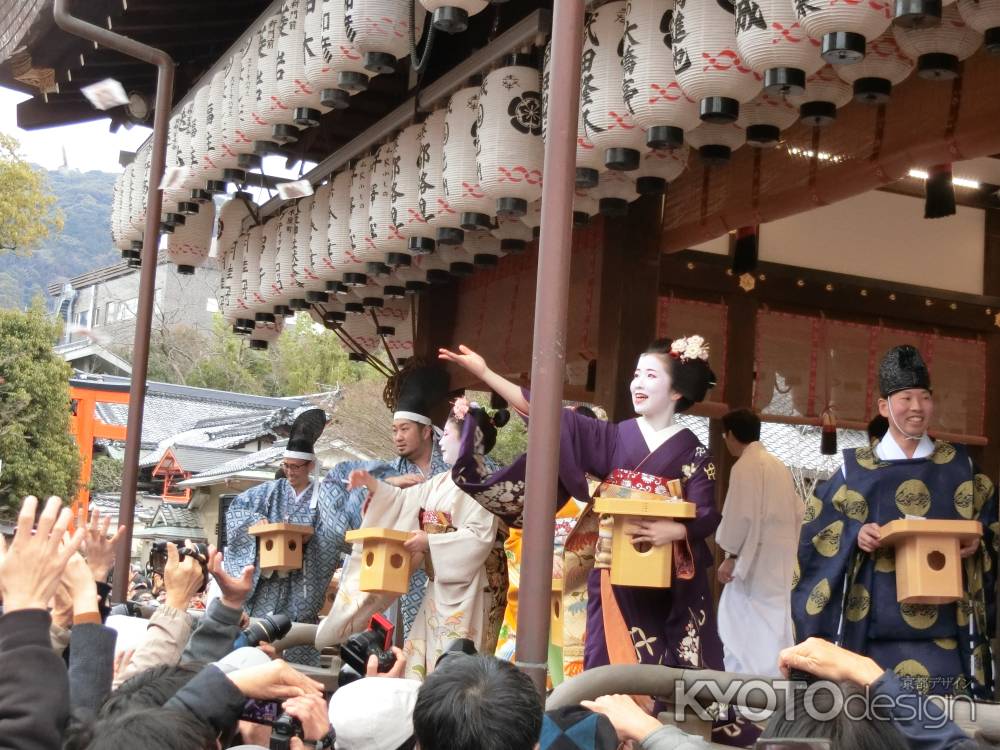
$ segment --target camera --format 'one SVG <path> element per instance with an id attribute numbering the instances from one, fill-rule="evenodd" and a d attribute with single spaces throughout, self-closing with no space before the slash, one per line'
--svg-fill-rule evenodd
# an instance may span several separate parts
<path id="1" fill-rule="evenodd" d="M 269 746 L 270 750 L 288 750 L 291 746 L 291 740 L 296 737 L 300 739 L 304 739 L 304 733 L 302 725 L 300 721 L 294 717 L 284 712 L 282 712 L 273 722 L 271 726 L 271 732 Z"/>
<path id="2" fill-rule="evenodd" d="M 186 557 L 192 557 L 201 564 L 203 576 L 203 582 L 197 593 L 202 593 L 206 590 L 209 576 L 207 567 L 208 559 L 208 545 L 201 543 L 195 543 L 189 546 L 185 545 L 178 545 L 178 551 L 179 559 L 182 560 Z M 149 560 L 147 564 L 147 574 L 151 575 L 156 572 L 162 579 L 164 573 L 164 568 L 168 558 L 167 541 L 158 541 L 153 543 L 151 547 Z"/>
<path id="3" fill-rule="evenodd" d="M 289 617 L 283 614 L 273 613 L 252 620 L 249 626 L 241 632 L 234 642 L 233 649 L 249 646 L 256 647 L 262 642 L 271 643 L 281 639 L 290 631 L 292 623 Z"/>
<path id="4" fill-rule="evenodd" d="M 370 621 L 368 629 L 347 639 L 341 647 L 341 657 L 344 664 L 338 681 L 341 686 L 364 676 L 370 656 L 375 655 L 378 661 L 378 672 L 388 672 L 396 662 L 396 658 L 391 649 L 394 626 L 386 618 L 379 614 L 375 614 Z"/>
<path id="5" fill-rule="evenodd" d="M 477 655 L 477 650 L 475 644 L 471 639 L 464 638 L 452 640 L 440 655 L 435 663 L 435 668 L 439 667 L 444 659 L 450 656 L 459 655 Z"/>

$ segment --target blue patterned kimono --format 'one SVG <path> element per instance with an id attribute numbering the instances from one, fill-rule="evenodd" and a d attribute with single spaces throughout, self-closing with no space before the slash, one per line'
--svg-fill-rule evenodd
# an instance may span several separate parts
<path id="1" fill-rule="evenodd" d="M 992 695 L 993 676 L 989 639 L 994 627 L 997 520 L 997 500 L 992 481 L 974 470 L 965 447 L 937 441 L 928 456 L 903 460 L 884 460 L 878 450 L 867 447 L 844 451 L 844 467 L 809 499 L 800 537 L 797 570 L 793 581 L 792 610 L 797 642 L 816 635 L 873 658 L 881 667 L 894 671 L 909 687 L 923 693 Z M 963 561 L 964 598 L 956 603 L 943 605 L 903 604 L 896 601 L 895 551 L 884 545 L 869 555 L 857 546 L 858 532 L 865 523 L 885 524 L 908 515 L 947 520 L 980 519 L 985 532 L 978 552 Z"/>
<path id="2" fill-rule="evenodd" d="M 350 472 L 356 469 L 367 470 L 380 480 L 412 473 L 421 473 L 418 466 L 401 457 L 390 462 L 376 461 L 347 461 L 335 465 L 320 484 L 316 508 L 311 508 L 312 486 L 297 502 L 291 485 L 284 479 L 266 482 L 241 494 L 231 503 L 226 520 L 228 545 L 225 557 L 225 569 L 232 575 L 238 575 L 245 565 L 256 566 L 252 590 L 245 605 L 247 613 L 254 617 L 274 612 L 287 614 L 294 622 L 316 623 L 330 580 L 350 552 L 350 546 L 344 539 L 346 532 L 360 527 L 365 490 L 347 491 L 346 482 Z M 256 538 L 247 533 L 250 527 L 264 520 L 271 522 L 287 522 L 314 526 L 315 532 L 304 545 L 303 568 L 283 576 L 261 577 L 259 569 Z M 411 577 L 409 592 L 400 599 L 406 634 L 422 602 L 427 578 L 421 569 Z M 310 646 L 286 650 L 284 658 L 301 663 L 319 665 L 319 653 Z M 430 475 L 448 469 L 435 442 L 431 458 Z"/>

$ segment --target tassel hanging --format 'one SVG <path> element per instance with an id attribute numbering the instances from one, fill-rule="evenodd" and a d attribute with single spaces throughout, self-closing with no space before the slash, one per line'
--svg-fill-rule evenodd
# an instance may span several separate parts
<path id="1" fill-rule="evenodd" d="M 757 267 L 759 250 L 759 243 L 758 239 L 759 227 L 755 225 L 742 227 L 737 230 L 732 259 L 732 272 L 737 276 L 752 271 Z"/>
<path id="2" fill-rule="evenodd" d="M 837 433 L 836 420 L 831 410 L 827 408 L 822 415 L 821 446 L 821 454 L 832 456 L 838 454 Z"/>
<path id="3" fill-rule="evenodd" d="M 926 181 L 925 219 L 934 219 L 954 215 L 956 211 L 956 203 L 955 192 L 952 180 L 952 164 L 942 164 L 932 166 L 929 170 L 928 177 Z"/>

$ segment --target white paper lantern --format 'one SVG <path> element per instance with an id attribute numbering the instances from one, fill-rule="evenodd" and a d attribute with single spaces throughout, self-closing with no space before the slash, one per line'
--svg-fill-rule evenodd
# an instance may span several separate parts
<path id="1" fill-rule="evenodd" d="M 277 71 L 279 34 L 282 27 L 282 13 L 278 12 L 269 18 L 258 28 L 256 54 L 256 79 L 252 86 L 253 96 L 250 107 L 250 122 L 244 124 L 244 134 L 255 143 L 270 143 L 273 137 L 273 126 L 282 122 L 287 112 L 277 95 Z"/>
<path id="2" fill-rule="evenodd" d="M 129 196 L 129 222 L 133 230 L 137 234 L 140 241 L 144 238 L 145 232 L 146 210 L 147 206 L 151 155 L 151 149 L 148 143 L 137 151 L 136 157 L 134 162 L 135 166 Z"/>
<path id="3" fill-rule="evenodd" d="M 836 120 L 836 110 L 853 100 L 853 88 L 839 77 L 832 66 L 827 65 L 808 78 L 805 91 L 802 95 L 789 97 L 789 102 L 799 107 L 800 118 L 804 123 L 814 126 L 825 126 Z"/>
<path id="4" fill-rule="evenodd" d="M 283 330 L 284 324 L 283 318 L 279 317 L 273 321 L 256 323 L 254 329 L 250 334 L 249 347 L 254 350 L 265 350 L 279 338 Z"/>
<path id="5" fill-rule="evenodd" d="M 349 315 L 343 325 L 343 330 L 350 340 L 369 354 L 376 352 L 381 347 L 381 338 L 377 332 L 375 322 L 368 313 Z"/>
<path id="6" fill-rule="evenodd" d="M 869 42 L 865 58 L 860 62 L 852 65 L 838 66 L 835 71 L 846 82 L 852 84 L 855 101 L 873 104 L 883 104 L 888 102 L 892 88 L 906 79 L 915 67 L 915 63 L 903 53 L 896 40 L 892 30 L 888 30 L 878 38 Z"/>
<path id="7" fill-rule="evenodd" d="M 581 114 L 587 138 L 601 151 L 606 166 L 613 170 L 633 170 L 637 168 L 646 140 L 644 131 L 634 120 L 625 103 L 623 93 L 622 41 L 625 28 L 625 2 L 614 1 L 587 13 L 581 68 Z"/>
<path id="8" fill-rule="evenodd" d="M 197 212 L 197 205 L 188 200 L 189 192 L 183 185 L 187 156 L 189 149 L 186 108 L 182 107 L 170 117 L 168 128 L 164 177 L 170 176 L 172 187 L 162 189 L 161 211 L 166 221 L 171 224 L 182 224 L 184 220 L 176 221 L 174 215 L 192 215 Z"/>
<path id="9" fill-rule="evenodd" d="M 294 274 L 304 293 L 304 301 L 308 304 L 325 302 L 327 298 L 325 290 L 325 282 L 320 277 L 316 269 L 317 259 L 313 252 L 313 222 L 318 191 L 312 195 L 304 197 L 297 203 L 298 216 L 295 241 Z M 328 200 L 322 207 L 328 213 Z"/>
<path id="10" fill-rule="evenodd" d="M 379 148 L 376 153 L 370 180 L 370 193 L 371 197 L 369 206 L 371 245 L 369 250 L 359 256 L 367 261 L 392 266 L 408 264 L 411 258 L 406 252 L 407 243 L 394 218 L 392 199 L 396 165 L 396 141 L 392 140 Z"/>
<path id="11" fill-rule="evenodd" d="M 245 232 L 238 235 L 230 250 L 227 254 L 224 269 L 227 287 L 224 294 L 220 294 L 220 310 L 227 324 L 240 327 L 247 327 L 243 321 L 254 319 L 246 304 L 244 274 L 246 263 L 246 255 L 249 233 Z"/>
<path id="12" fill-rule="evenodd" d="M 434 111 L 426 120 L 420 136 L 420 207 L 430 229 L 434 231 L 436 241 L 440 241 L 442 237 L 453 244 L 461 241 L 463 234 L 461 228 L 461 217 L 459 211 L 452 208 L 445 193 L 443 167 L 444 163 L 444 147 L 446 109 Z"/>
<path id="13" fill-rule="evenodd" d="M 675 75 L 685 94 L 699 102 L 700 117 L 704 122 L 719 123 L 734 122 L 738 117 L 740 104 L 752 100 L 760 91 L 763 85 L 762 78 L 750 68 L 737 51 L 734 14 L 732 6 L 724 2 L 705 0 L 686 0 L 675 6 L 672 29 Z"/>
<path id="14" fill-rule="evenodd" d="M 630 174 L 614 171 L 604 174 L 599 184 L 590 191 L 591 197 L 598 199 L 600 214 L 607 216 L 625 216 L 628 212 L 628 204 L 636 200 L 638 196 L 634 177 Z"/>
<path id="15" fill-rule="evenodd" d="M 396 271 L 385 265 L 381 265 L 376 274 L 372 266 L 368 275 L 368 285 L 360 292 L 367 307 L 378 308 L 385 304 L 386 300 L 401 299 L 406 295 L 405 283 L 397 276 Z"/>
<path id="16" fill-rule="evenodd" d="M 683 92 L 674 74 L 671 28 L 674 11 L 674 0 L 631 0 L 627 6 L 627 32 L 624 36 L 623 71 L 623 94 L 625 103 L 636 124 L 645 130 L 647 145 L 658 149 L 678 147 L 683 144 L 683 133 L 698 126 L 700 121 L 697 103 Z"/>
<path id="17" fill-rule="evenodd" d="M 443 248 L 439 246 L 433 254 L 422 256 L 419 257 L 421 269 L 424 271 L 424 279 L 427 284 L 434 285 L 449 283 L 452 278 L 449 269 L 450 265 L 438 251 Z"/>
<path id="18" fill-rule="evenodd" d="M 237 192 L 226 201 L 219 210 L 217 238 L 217 253 L 219 258 L 233 258 L 242 235 L 244 222 L 253 215 L 246 203 L 253 199 L 249 193 Z M 234 268 L 233 273 L 237 273 Z"/>
<path id="19" fill-rule="evenodd" d="M 788 0 L 743 0 L 735 5 L 737 50 L 747 65 L 764 78 L 764 90 L 776 95 L 800 95 L 804 90 L 806 79 L 824 65 L 824 61 L 820 54 L 820 43 L 807 35 L 800 23 L 793 3 Z"/>
<path id="20" fill-rule="evenodd" d="M 208 258 L 213 236 L 215 212 L 213 203 L 209 202 L 203 205 L 198 213 L 189 217 L 183 226 L 179 227 L 167 238 L 167 258 L 176 265 L 178 273 L 187 275 L 194 274 L 195 268 L 203 266 Z"/>
<path id="21" fill-rule="evenodd" d="M 490 3 L 486 0 L 420 0 L 420 4 L 432 15 L 432 22 L 435 28 L 449 34 L 459 33 L 467 30 L 469 17 L 477 14 L 484 10 Z"/>
<path id="22" fill-rule="evenodd" d="M 364 67 L 373 73 L 387 74 L 395 72 L 396 61 L 410 55 L 411 49 L 411 28 L 412 0 L 345 0 L 345 26 L 348 39 L 364 56 Z M 415 39 L 418 43 L 422 36 L 427 14 L 417 7 Z"/>
<path id="23" fill-rule="evenodd" d="M 131 246 L 131 242 L 125 238 L 123 227 L 123 216 L 124 212 L 123 204 L 127 196 L 129 171 L 127 167 L 116 179 L 113 190 L 112 212 L 111 219 L 111 230 L 112 240 L 116 248 L 122 251 L 129 250 Z"/>
<path id="24" fill-rule="evenodd" d="M 315 191 L 311 219 L 310 247 L 314 273 L 321 283 L 316 286 L 316 291 L 327 293 L 327 300 L 330 292 L 336 293 L 339 289 L 340 274 L 334 262 L 333 253 L 333 245 L 330 239 L 330 222 L 333 215 L 332 206 L 332 193 L 333 183 L 331 181 L 318 186 Z M 314 301 L 326 301 L 314 295 Z"/>
<path id="25" fill-rule="evenodd" d="M 200 86 L 195 93 L 193 107 L 193 119 L 194 127 L 193 136 L 190 143 L 191 153 L 190 167 L 193 185 L 191 197 L 200 202 L 211 199 L 212 195 L 225 192 L 225 184 L 215 179 L 209 184 L 209 169 L 213 166 L 209 154 L 209 150 L 212 137 L 212 121 L 214 117 L 214 107 L 211 99 L 212 89 L 212 81 L 207 84 Z"/>
<path id="26" fill-rule="evenodd" d="M 795 11 L 799 21 L 808 36 L 821 41 L 821 56 L 830 64 L 848 64 L 860 61 L 865 55 L 867 41 L 876 39 L 889 27 L 893 17 L 891 0 L 868 0 L 864 2 L 847 3 L 842 0 L 794 0 Z"/>
<path id="27" fill-rule="evenodd" d="M 237 161 L 229 155 L 224 146 L 226 137 L 227 111 L 229 104 L 227 100 L 227 87 L 230 83 L 226 76 L 232 71 L 233 59 L 231 55 L 226 66 L 214 74 L 209 87 L 207 107 L 205 111 L 207 132 L 205 140 L 205 149 L 201 158 L 200 169 L 203 178 L 210 183 L 206 186 L 213 191 L 221 188 L 220 192 L 226 192 L 224 183 L 231 175 L 227 175 L 226 169 L 236 169 Z M 233 75 L 237 82 L 239 76 Z M 219 183 L 213 185 L 212 181 Z"/>
<path id="28" fill-rule="evenodd" d="M 395 162 L 391 204 L 392 222 L 407 242 L 407 251 L 412 254 L 419 254 L 432 252 L 435 246 L 435 232 L 429 225 L 422 208 L 420 191 L 421 163 L 421 135 L 424 129 L 424 124 L 413 124 L 402 130 L 397 136 L 395 146 Z"/>
<path id="29" fill-rule="evenodd" d="M 255 320 L 258 313 L 267 318 L 273 319 L 273 315 L 267 305 L 262 290 L 264 264 L 267 248 L 267 240 L 265 225 L 255 225 L 247 232 L 247 243 L 244 256 L 244 266 L 242 278 L 243 290 L 238 304 L 240 308 L 240 316 Z M 270 261 L 273 265 L 273 247 Z"/>
<path id="30" fill-rule="evenodd" d="M 426 278 L 426 270 L 424 266 L 424 260 L 431 256 L 425 255 L 418 255 L 413 257 L 411 264 L 409 267 L 401 266 L 395 270 L 395 275 L 397 280 L 404 288 L 406 293 L 410 295 L 419 293 L 426 289 L 428 285 Z"/>
<path id="31" fill-rule="evenodd" d="M 277 289 L 275 300 L 286 305 L 295 311 L 307 309 L 304 280 L 301 274 L 304 266 L 303 257 L 308 257 L 309 249 L 308 232 L 305 233 L 305 242 L 302 241 L 302 215 L 304 210 L 307 216 L 311 214 L 311 195 L 289 204 L 282 209 L 278 237 L 277 270 L 279 293 Z"/>
<path id="32" fill-rule="evenodd" d="M 543 120 L 540 90 L 540 77 L 536 68 L 530 66 L 530 56 L 518 55 L 509 57 L 504 65 L 490 72 L 484 79 L 479 101 L 476 142 L 478 153 L 479 184 L 481 192 L 496 204 L 489 214 L 520 216 L 526 211 L 529 203 L 541 197 L 544 159 L 544 145 L 541 138 Z"/>
<path id="33" fill-rule="evenodd" d="M 229 91 L 232 98 L 229 109 L 230 120 L 226 126 L 225 148 L 229 157 L 236 157 L 237 167 L 245 169 L 258 168 L 261 162 L 260 157 L 253 153 L 256 140 L 270 137 L 270 127 L 259 117 L 263 107 L 258 98 L 264 94 L 257 84 L 258 64 L 262 55 L 267 54 L 265 36 L 268 30 L 276 22 L 272 16 L 255 29 L 240 49 L 238 61 L 238 82 L 230 85 Z"/>
<path id="34" fill-rule="evenodd" d="M 306 48 L 306 75 L 311 85 L 320 90 L 321 101 L 326 105 L 339 109 L 349 106 L 349 96 L 367 89 L 371 72 L 364 67 L 364 54 L 353 45 L 348 37 L 345 21 L 345 0 L 316 0 L 314 9 L 307 14 L 307 40 L 313 40 Z"/>
<path id="35" fill-rule="evenodd" d="M 928 80 L 947 80 L 955 78 L 959 73 L 959 62 L 971 56 L 978 48 L 983 41 L 982 36 L 964 22 L 955 4 L 943 8 L 940 25 L 927 28 L 894 28 L 895 38 L 904 54 L 917 61 L 917 75 Z"/>
<path id="36" fill-rule="evenodd" d="M 329 229 L 330 253 L 332 263 L 336 271 L 331 280 L 343 283 L 344 288 L 366 284 L 365 265 L 355 254 L 351 233 L 354 217 L 354 203 L 356 192 L 354 188 L 354 175 L 364 171 L 359 162 L 354 169 L 345 169 L 334 177 L 331 184 Z M 363 213 L 366 227 L 368 213 L 366 208 Z M 359 201 L 363 190 L 357 193 Z"/>
<path id="37" fill-rule="evenodd" d="M 573 222 L 574 228 L 583 228 L 590 222 L 591 218 L 600 212 L 600 207 L 599 200 L 594 193 L 595 191 L 586 189 L 576 188 L 574 192 L 573 211 Z"/>
<path id="38" fill-rule="evenodd" d="M 292 122 L 303 129 L 320 125 L 319 117 L 330 109 L 321 102 L 321 90 L 313 85 L 306 76 L 306 51 L 313 51 L 311 39 L 307 41 L 306 14 L 308 7 L 319 5 L 315 0 L 286 0 L 283 6 L 283 16 L 284 26 L 280 32 L 281 37 L 276 68 L 277 84 L 277 95 L 286 107 L 291 109 Z M 275 132 L 279 135 L 286 134 L 297 138 L 297 133 L 290 130 L 286 133 L 279 125 Z"/>
<path id="39" fill-rule="evenodd" d="M 460 90 L 451 97 L 447 111 L 443 138 L 442 179 L 445 197 L 451 209 L 459 213 L 461 227 L 468 230 L 491 227 L 496 202 L 484 194 L 479 182 L 476 140 L 476 134 L 480 91 L 480 87 L 468 87 Z M 460 235 L 438 232 L 438 243 L 453 244 L 461 241 Z"/>
<path id="40" fill-rule="evenodd" d="M 698 149 L 700 158 L 705 162 L 711 164 L 725 164 L 730 158 L 732 153 L 746 143 L 746 135 L 744 129 L 737 123 L 726 124 L 704 123 L 696 129 L 687 134 L 687 141 L 694 148 Z"/>
<path id="41" fill-rule="evenodd" d="M 529 243 L 534 239 L 532 231 L 522 220 L 513 217 L 501 216 L 497 220 L 497 225 L 492 231 L 493 236 L 500 241 L 500 249 L 506 254 L 523 252 Z"/>
<path id="42" fill-rule="evenodd" d="M 354 167 L 351 185 L 350 226 L 350 236 L 354 262 L 364 263 L 374 252 L 373 240 L 371 236 L 370 216 L 371 194 L 371 175 L 375 160 L 375 156 L 366 156 L 359 160 Z M 344 273 L 344 283 L 350 286 L 364 286 L 367 282 L 363 264 L 361 270 Z"/>
<path id="43" fill-rule="evenodd" d="M 393 329 L 393 333 L 384 336 L 384 347 L 398 367 L 406 361 L 414 356 L 413 321 L 410 315 L 410 308 L 409 303 L 393 300 L 376 313 L 380 326 Z"/>
<path id="44" fill-rule="evenodd" d="M 666 192 L 669 184 L 679 177 L 686 167 L 689 156 L 689 149 L 686 145 L 679 148 L 650 150 L 645 153 L 638 169 L 634 174 L 636 181 L 636 190 L 639 195 L 661 195 Z"/>
<path id="45" fill-rule="evenodd" d="M 528 209 L 524 216 L 520 217 L 520 221 L 525 224 L 532 233 L 532 238 L 536 239 L 540 236 L 541 216 L 541 199 L 529 205 Z"/>
<path id="46" fill-rule="evenodd" d="M 799 116 L 798 107 L 794 106 L 783 96 L 761 93 L 750 102 L 742 106 L 738 125 L 745 130 L 747 144 L 758 148 L 776 146 L 780 139 L 781 132 L 795 123 Z"/>
<path id="47" fill-rule="evenodd" d="M 603 153 L 596 148 L 587 138 L 583 119 L 578 109 L 577 126 L 576 170 L 575 182 L 577 186 L 590 187 L 597 184 L 600 173 L 607 169 L 603 160 Z M 546 45 L 543 57 L 542 88 L 542 100 L 543 120 L 542 135 L 543 145 L 547 143 L 547 129 L 550 87 L 551 41 Z"/>
<path id="48" fill-rule="evenodd" d="M 481 230 L 476 230 L 466 233 L 463 245 L 464 249 L 472 258 L 473 264 L 479 268 L 496 268 L 500 258 L 506 254 L 502 248 L 501 241 L 489 231 Z"/>
<path id="49" fill-rule="evenodd" d="M 1000 54 L 1000 0 L 958 0 L 957 7 L 962 18 L 969 27 L 979 33 L 984 35 L 984 45 L 988 52 L 995 55 Z"/>
<path id="50" fill-rule="evenodd" d="M 283 314 L 284 304 L 278 305 L 278 310 L 274 301 L 280 271 L 278 264 L 279 234 L 281 214 L 274 215 L 265 222 L 263 232 L 263 248 L 259 259 L 260 279 L 256 297 L 263 300 L 262 312 Z"/>
<path id="51" fill-rule="evenodd" d="M 943 7 L 953 4 L 956 0 L 895 0 L 894 15 L 894 25 L 903 28 L 928 28 L 939 25 L 941 21 L 941 12 Z"/>
<path id="52" fill-rule="evenodd" d="M 472 256 L 467 251 L 463 245 L 439 245 L 436 253 L 447 265 L 448 270 L 454 277 L 463 278 L 472 275 L 475 270 Z M 471 236 L 472 232 L 467 233 Z"/>

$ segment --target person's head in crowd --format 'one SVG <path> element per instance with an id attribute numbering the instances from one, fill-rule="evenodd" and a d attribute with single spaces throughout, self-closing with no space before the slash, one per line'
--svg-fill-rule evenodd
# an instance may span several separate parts
<path id="1" fill-rule="evenodd" d="M 794 689 L 790 694 L 791 710 L 776 711 L 761 735 L 761 739 L 795 738 L 830 739 L 831 750 L 907 750 L 908 744 L 887 716 L 858 719 L 858 709 L 855 705 L 850 711 L 834 711 L 834 698 L 828 690 L 819 690 L 808 698 L 806 689 Z M 857 684 L 845 682 L 839 685 L 846 701 L 851 694 L 858 697 L 849 699 L 852 703 L 856 700 L 866 700 L 867 696 Z"/>
<path id="2" fill-rule="evenodd" d="M 597 713 L 578 704 L 545 711 L 539 745 L 539 750 L 617 750 L 619 746 L 619 732 L 608 716 Z M 641 711 L 637 705 L 636 710 Z"/>
<path id="3" fill-rule="evenodd" d="M 903 445 L 908 441 L 920 441 L 926 434 L 934 414 L 934 405 L 929 370 L 919 351 L 911 345 L 900 345 L 888 351 L 880 364 L 878 375 L 880 398 L 878 403 L 879 414 L 888 420 L 888 432 L 898 445 Z"/>
<path id="4" fill-rule="evenodd" d="M 393 419 L 392 432 L 395 449 L 399 456 L 422 467 L 430 461 L 436 438 L 434 428 L 433 411 L 446 399 L 449 379 L 447 374 L 441 367 L 429 366 L 404 371 L 400 376 L 399 387 Z"/>
<path id="5" fill-rule="evenodd" d="M 65 738 L 63 750 L 119 750 L 123 748 L 135 748 L 143 750 L 217 750 L 219 744 L 215 733 L 209 725 L 185 711 L 161 709 L 155 710 L 131 710 L 105 718 L 91 724 L 82 723 L 74 725 Z"/>
<path id="6" fill-rule="evenodd" d="M 874 417 L 867 425 L 867 433 L 869 444 L 873 446 L 882 440 L 889 429 L 889 422 L 888 418 L 879 414 Z"/>
<path id="7" fill-rule="evenodd" d="M 162 707 L 179 689 L 183 687 L 205 666 L 200 663 L 187 663 L 173 666 L 166 665 L 156 666 L 140 672 L 125 682 L 110 695 L 99 711 L 100 718 L 107 718 L 137 710 Z"/>
<path id="8" fill-rule="evenodd" d="M 722 421 L 724 441 L 730 454 L 737 458 L 741 456 L 746 447 L 752 443 L 760 440 L 761 428 L 761 422 L 758 416 L 750 409 L 737 409 L 729 412 L 723 416 Z"/>
<path id="9" fill-rule="evenodd" d="M 460 453 L 461 433 L 466 420 L 474 420 L 482 442 L 481 448 L 484 456 L 495 447 L 498 432 L 509 420 L 509 411 L 502 409 L 495 412 L 491 415 L 482 407 L 472 404 L 466 398 L 462 397 L 456 400 L 447 420 L 439 442 L 444 461 L 453 466 Z"/>
<path id="10" fill-rule="evenodd" d="M 336 732 L 336 747 L 340 750 L 412 750 L 416 743 L 413 727 L 413 712 L 421 682 L 414 680 L 373 677 L 367 677 L 340 687 L 332 696 L 329 706 L 329 720 Z"/>
<path id="11" fill-rule="evenodd" d="M 448 656 L 427 678 L 419 690 L 413 714 L 413 725 L 420 750 L 533 750 L 540 739 L 544 704 L 529 677 L 511 664 L 489 655 L 463 655 Z"/>
<path id="12" fill-rule="evenodd" d="M 659 339 L 653 342 L 639 358 L 630 388 L 635 413 L 648 418 L 665 414 L 682 413 L 705 398 L 709 389 L 715 385 L 716 378 L 708 364 L 708 347 L 701 336 L 692 336 L 681 339 Z"/>

